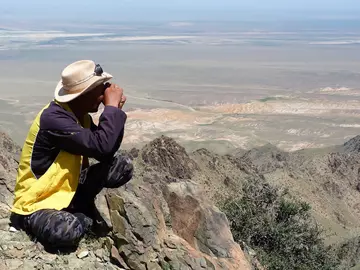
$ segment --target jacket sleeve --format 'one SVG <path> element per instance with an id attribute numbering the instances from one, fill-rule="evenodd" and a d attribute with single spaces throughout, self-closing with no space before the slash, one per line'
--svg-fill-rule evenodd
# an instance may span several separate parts
<path id="1" fill-rule="evenodd" d="M 111 106 L 105 106 L 103 113 L 100 117 L 98 127 L 92 123 L 91 128 L 83 128 L 78 124 L 75 116 L 71 113 L 61 110 L 50 115 L 44 116 L 40 123 L 42 129 L 45 129 L 54 145 L 60 149 L 76 155 L 81 155 L 94 158 L 100 161 L 113 156 L 120 146 L 123 137 L 125 124 L 127 116 L 122 110 Z"/>
<path id="2" fill-rule="evenodd" d="M 92 117 L 90 116 L 89 115 L 90 121 L 90 130 L 92 131 L 96 131 L 98 127 L 93 121 Z"/>

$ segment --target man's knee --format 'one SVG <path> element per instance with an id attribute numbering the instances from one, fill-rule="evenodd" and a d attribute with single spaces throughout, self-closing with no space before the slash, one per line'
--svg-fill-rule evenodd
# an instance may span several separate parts
<path id="1" fill-rule="evenodd" d="M 129 181 L 130 181 L 133 175 L 133 172 L 134 168 L 131 159 L 125 156 L 121 156 L 119 155 L 114 157 L 108 176 L 108 180 L 105 186 L 105 187 L 110 188 L 117 188 L 125 184 Z"/>
<path id="2" fill-rule="evenodd" d="M 85 232 L 83 225 L 77 217 L 70 213 L 65 211 L 59 211 L 51 209 L 47 209 L 45 210 L 41 210 L 33 214 L 28 218 L 26 226 L 28 229 L 42 244 L 51 246 L 52 247 L 67 247 L 76 246 L 79 242 L 83 236 Z"/>

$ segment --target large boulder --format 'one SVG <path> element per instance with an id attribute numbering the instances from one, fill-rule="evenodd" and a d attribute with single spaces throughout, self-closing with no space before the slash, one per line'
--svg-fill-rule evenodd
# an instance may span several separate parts
<path id="1" fill-rule="evenodd" d="M 251 269 L 239 245 L 234 242 L 226 216 L 221 211 L 211 204 L 200 185 L 190 180 L 199 168 L 195 161 L 187 154 L 185 150 L 172 139 L 163 136 L 146 145 L 138 154 L 139 158 L 134 160 L 135 170 L 134 178 L 123 188 L 112 190 L 105 190 L 99 195 L 106 198 L 108 210 L 102 210 L 104 216 L 110 215 L 112 231 L 110 235 L 112 244 L 108 246 L 117 265 L 127 269 L 237 269 Z M 100 204 L 98 208 L 104 208 L 104 203 Z"/>
<path id="2" fill-rule="evenodd" d="M 203 198 L 200 187 L 191 182 L 185 181 L 176 183 L 171 183 L 164 186 L 162 191 L 145 182 L 142 186 L 134 187 L 132 191 L 126 190 L 107 190 L 106 196 L 112 223 L 113 231 L 111 235 L 114 244 L 110 247 L 115 255 L 119 254 L 122 262 L 118 259 L 118 265 L 126 269 L 163 269 L 167 265 L 173 269 L 251 269 L 239 245 L 234 242 L 226 217 L 216 207 L 212 206 Z"/>

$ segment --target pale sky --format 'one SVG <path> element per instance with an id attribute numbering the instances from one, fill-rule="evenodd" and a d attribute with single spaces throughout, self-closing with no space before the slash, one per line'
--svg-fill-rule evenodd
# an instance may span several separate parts
<path id="1" fill-rule="evenodd" d="M 201 19 L 204 20 L 219 19 L 236 19 L 240 20 L 244 18 L 250 19 L 254 16 L 262 15 L 296 17 L 336 15 L 352 14 L 355 17 L 360 9 L 360 0 L 249 0 L 245 1 L 237 0 L 125 0 L 30 0 L 0 0 L 0 17 L 4 18 L 29 19 L 61 19 L 100 20 L 103 18 L 107 20 L 191 20 Z"/>

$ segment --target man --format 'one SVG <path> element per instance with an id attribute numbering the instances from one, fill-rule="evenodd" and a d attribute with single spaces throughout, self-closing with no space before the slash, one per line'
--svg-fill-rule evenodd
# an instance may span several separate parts
<path id="1" fill-rule="evenodd" d="M 62 78 L 55 90 L 55 99 L 42 109 L 32 124 L 23 147 L 18 170 L 11 220 L 13 224 L 31 234 L 45 246 L 55 248 L 63 248 L 76 246 L 81 238 L 92 226 L 96 209 L 94 205 L 94 199 L 102 188 L 117 188 L 129 181 L 132 177 L 133 167 L 129 159 L 121 156 L 114 156 L 122 141 L 126 116 L 122 109 L 126 99 L 121 88 L 108 82 L 113 77 L 102 70 L 101 66 L 89 60 L 82 60 L 71 64 L 62 71 Z M 89 113 L 96 112 L 101 102 L 105 106 L 97 127 L 93 122 Z M 99 163 L 89 166 L 88 157 L 98 159 Z"/>

